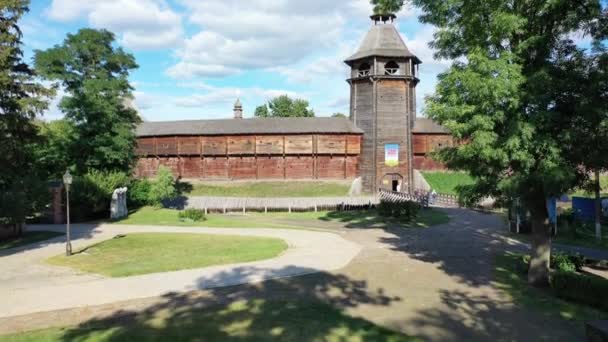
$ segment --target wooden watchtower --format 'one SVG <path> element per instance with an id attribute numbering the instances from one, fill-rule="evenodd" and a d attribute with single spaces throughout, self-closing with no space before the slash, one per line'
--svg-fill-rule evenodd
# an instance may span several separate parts
<path id="1" fill-rule="evenodd" d="M 375 193 L 380 188 L 396 191 L 408 192 L 413 181 L 412 130 L 416 116 L 416 87 L 418 83 L 418 67 L 421 62 L 415 55 L 410 52 L 393 23 L 396 15 L 371 15 L 373 25 L 365 37 L 358 51 L 344 62 L 351 67 L 351 77 L 347 80 L 350 85 L 350 120 L 364 132 L 361 154 L 360 169 L 364 192 Z"/>

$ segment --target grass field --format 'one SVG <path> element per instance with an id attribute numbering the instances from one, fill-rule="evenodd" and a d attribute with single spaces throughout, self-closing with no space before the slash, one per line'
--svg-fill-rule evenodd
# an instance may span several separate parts
<path id="1" fill-rule="evenodd" d="M 5 240 L 0 240 L 0 251 L 7 249 L 19 247 L 34 243 L 40 242 L 64 235 L 65 234 L 55 232 L 41 231 L 27 231 L 20 237 L 7 239 Z"/>
<path id="2" fill-rule="evenodd" d="M 456 190 L 459 185 L 467 185 L 473 183 L 473 178 L 466 173 L 458 172 L 423 172 L 424 177 L 434 191 L 435 190 L 437 193 L 457 195 L 457 192 Z"/>
<path id="3" fill-rule="evenodd" d="M 495 261 L 495 269 L 496 285 L 507 293 L 516 305 L 520 305 L 526 308 L 540 312 L 548 315 L 578 322 L 582 331 L 584 322 L 591 320 L 608 318 L 608 313 L 597 310 L 587 306 L 566 301 L 553 296 L 550 290 L 538 289 L 528 285 L 525 273 L 521 267 L 521 254 L 506 253 L 508 254 L 498 256 Z"/>
<path id="4" fill-rule="evenodd" d="M 192 269 L 216 265 L 255 261 L 275 257 L 287 248 L 286 243 L 279 239 L 251 237 L 211 235 L 205 234 L 180 234 L 142 233 L 140 234 L 130 234 L 123 237 L 119 237 L 90 246 L 69 257 L 61 255 L 50 258 L 48 262 L 54 265 L 71 267 L 82 271 L 101 274 L 112 277 L 122 277 L 142 274 Z"/>
<path id="5" fill-rule="evenodd" d="M 316 229 L 349 227 L 354 228 L 386 228 L 395 226 L 408 227 L 426 227 L 449 222 L 448 216 L 440 210 L 430 209 L 421 210 L 417 219 L 410 223 L 398 222 L 379 216 L 375 210 L 368 210 L 344 212 L 294 212 L 290 213 L 284 212 L 233 214 L 224 215 L 220 214 L 208 214 L 206 220 L 201 222 L 183 222 L 178 219 L 178 211 L 169 209 L 157 209 L 150 207 L 145 207 L 131 213 L 128 218 L 113 223 L 129 225 L 148 225 L 217 227 L 224 228 L 276 228 L 299 229 Z"/>
<path id="6" fill-rule="evenodd" d="M 552 237 L 552 241 L 556 243 L 574 246 L 578 246 L 604 250 L 608 250 L 608 226 L 604 225 L 602 227 L 602 239 L 598 241 L 595 236 L 595 227 L 591 224 L 577 224 L 576 233 L 573 233 L 571 225 L 567 228 L 560 224 L 557 236 Z M 531 235 L 527 234 L 516 234 L 509 234 L 511 238 L 525 242 L 531 242 Z"/>
<path id="7" fill-rule="evenodd" d="M 602 192 L 601 196 L 604 197 L 608 197 L 608 175 L 603 175 L 605 176 L 600 176 L 600 186 L 602 190 Z M 595 193 L 591 192 L 585 190 L 579 189 L 572 194 L 573 196 L 595 198 Z"/>
<path id="8" fill-rule="evenodd" d="M 8 342 L 59 341 L 103 342 L 158 341 L 330 341 L 390 341 L 394 342 L 407 341 L 421 341 L 419 339 L 383 328 L 363 319 L 348 316 L 339 310 L 315 301 L 273 301 L 261 300 L 239 301 L 231 304 L 200 309 L 180 306 L 137 316 L 129 322 L 103 321 L 87 322 L 75 327 L 55 328 L 6 336 L 0 336 L 0 340 Z"/>
<path id="9" fill-rule="evenodd" d="M 185 195 L 192 196 L 248 197 L 336 197 L 347 196 L 350 186 L 350 182 L 308 182 L 287 181 L 283 182 L 243 182 L 221 183 L 205 183 L 187 184 L 183 186 Z"/>

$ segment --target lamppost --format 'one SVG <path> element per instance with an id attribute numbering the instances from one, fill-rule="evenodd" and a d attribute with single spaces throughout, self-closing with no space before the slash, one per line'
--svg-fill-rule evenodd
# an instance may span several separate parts
<path id="1" fill-rule="evenodd" d="M 72 248 L 70 238 L 70 209 L 69 194 L 70 186 L 72 183 L 72 176 L 68 169 L 63 176 L 63 180 L 66 191 L 66 220 L 67 224 L 66 229 L 66 255 L 69 256 L 72 254 Z"/>

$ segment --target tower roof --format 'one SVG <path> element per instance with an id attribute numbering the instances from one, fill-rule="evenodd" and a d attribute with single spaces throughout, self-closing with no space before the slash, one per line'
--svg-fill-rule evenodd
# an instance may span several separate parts
<path id="1" fill-rule="evenodd" d="M 413 58 L 416 63 L 422 63 L 414 54 L 410 52 L 398 31 L 392 23 L 374 24 L 365 37 L 358 51 L 352 56 L 345 60 L 346 64 L 351 64 L 356 61 L 362 59 L 375 56 L 382 57 L 406 57 Z"/>

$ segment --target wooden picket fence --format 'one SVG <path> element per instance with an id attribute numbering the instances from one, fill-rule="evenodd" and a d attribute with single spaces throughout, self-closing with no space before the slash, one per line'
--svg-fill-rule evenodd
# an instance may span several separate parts
<path id="1" fill-rule="evenodd" d="M 433 199 L 431 193 L 424 191 L 415 191 L 411 194 L 406 192 L 394 192 L 380 189 L 377 196 L 343 197 L 288 198 L 246 198 L 202 196 L 190 197 L 183 197 L 170 203 L 165 203 L 169 207 L 179 209 L 195 208 L 207 212 L 226 213 L 243 212 L 274 212 L 283 211 L 290 212 L 321 211 L 348 211 L 375 208 L 381 200 L 398 202 L 405 201 L 416 201 L 426 208 L 430 205 L 451 206 L 458 206 L 458 200 L 456 196 L 444 194 L 436 194 Z"/>

